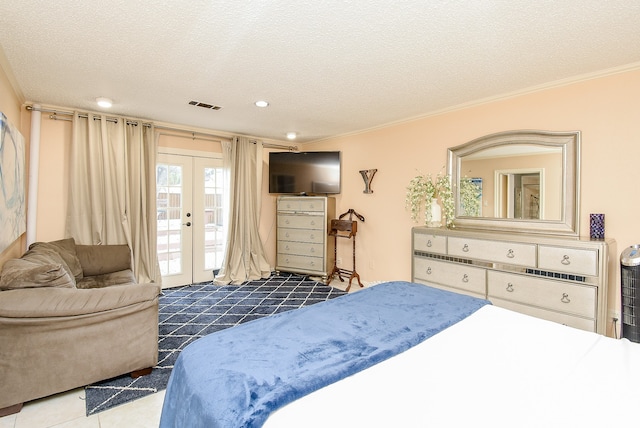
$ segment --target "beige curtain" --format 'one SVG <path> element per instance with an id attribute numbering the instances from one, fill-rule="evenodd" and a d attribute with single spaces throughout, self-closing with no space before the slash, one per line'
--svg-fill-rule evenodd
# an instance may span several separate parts
<path id="1" fill-rule="evenodd" d="M 69 203 L 67 213 L 66 234 L 82 244 L 128 244 L 132 251 L 134 272 L 139 282 L 161 282 L 161 277 L 156 254 L 156 207 L 155 172 L 157 137 L 152 126 L 120 118 L 115 119 L 100 115 L 87 114 L 88 118 L 80 118 L 76 111 L 73 118 L 73 124 L 70 165 Z"/>
<path id="2" fill-rule="evenodd" d="M 218 284 L 239 284 L 245 281 L 263 278 L 267 278 L 271 272 L 259 234 L 259 223 L 261 203 L 262 173 L 262 145 L 250 141 L 243 137 L 235 137 L 233 142 L 223 142 L 224 167 L 229 177 L 229 210 L 227 220 L 227 234 L 225 255 L 221 270 L 214 280 Z"/>

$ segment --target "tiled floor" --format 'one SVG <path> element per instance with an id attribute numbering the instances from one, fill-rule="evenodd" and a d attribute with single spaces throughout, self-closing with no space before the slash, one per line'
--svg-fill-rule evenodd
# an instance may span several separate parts
<path id="1" fill-rule="evenodd" d="M 164 390 L 157 393 L 87 417 L 86 412 L 84 387 L 26 403 L 21 412 L 0 418 L 0 428 L 152 428 L 157 428 L 159 424 L 161 411 L 165 392 Z M 347 284 L 337 281 L 331 284 L 337 288 L 344 289 Z M 356 284 L 351 287 L 351 292 L 361 289 Z M 365 282 L 365 286 L 375 285 L 377 282 Z"/>
<path id="2" fill-rule="evenodd" d="M 122 405 L 91 416 L 86 418 L 86 409 L 84 399 L 84 388 L 80 388 L 71 391 L 26 403 L 21 412 L 0 418 L 0 428 L 123 428 L 158 428 L 162 406 L 165 390 L 157 393 Z"/>

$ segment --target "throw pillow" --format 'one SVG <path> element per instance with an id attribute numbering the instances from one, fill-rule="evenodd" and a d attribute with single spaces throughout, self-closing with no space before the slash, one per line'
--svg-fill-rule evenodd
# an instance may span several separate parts
<path id="1" fill-rule="evenodd" d="M 30 245 L 29 250 L 36 250 L 40 248 L 50 249 L 56 251 L 62 257 L 70 271 L 71 275 L 77 280 L 83 278 L 83 269 L 77 256 L 76 249 L 76 244 L 74 238 L 68 238 L 66 239 L 48 242 L 36 242 Z"/>
<path id="2" fill-rule="evenodd" d="M 2 273 L 0 277 L 0 290 L 7 290 L 24 288 L 47 287 L 52 287 L 75 288 L 75 279 L 71 277 L 68 271 L 63 265 L 64 261 L 58 255 L 59 261 L 54 257 L 47 261 L 41 259 L 29 258 L 12 259 L 7 261 L 3 266 Z"/>

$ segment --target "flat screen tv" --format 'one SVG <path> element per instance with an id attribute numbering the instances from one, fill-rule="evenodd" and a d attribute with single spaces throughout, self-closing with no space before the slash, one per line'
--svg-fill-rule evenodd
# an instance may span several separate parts
<path id="1" fill-rule="evenodd" d="M 296 194 L 302 195 L 313 194 L 339 194 L 341 187 L 341 151 L 319 151 L 317 152 L 269 152 L 269 193 Z"/>

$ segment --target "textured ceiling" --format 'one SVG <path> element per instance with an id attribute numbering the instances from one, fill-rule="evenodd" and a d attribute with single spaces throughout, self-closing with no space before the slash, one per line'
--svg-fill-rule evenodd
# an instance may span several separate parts
<path id="1" fill-rule="evenodd" d="M 195 127 L 282 140 L 288 131 L 298 132 L 300 142 L 346 134 L 552 83 L 621 67 L 640 66 L 640 0 L 489 0 L 469 1 L 381 0 L 345 1 L 329 0 L 267 1 L 179 1 L 86 0 L 80 1 L 0 0 L 0 43 L 6 59 L 4 63 L 27 101 L 94 111 L 96 96 L 113 98 L 111 113 Z M 191 99 L 223 107 L 216 111 L 189 106 Z M 253 103 L 260 98 L 271 102 L 267 109 L 258 109 Z"/>

